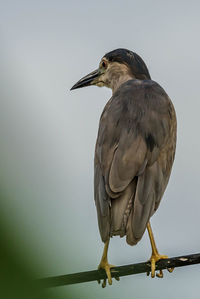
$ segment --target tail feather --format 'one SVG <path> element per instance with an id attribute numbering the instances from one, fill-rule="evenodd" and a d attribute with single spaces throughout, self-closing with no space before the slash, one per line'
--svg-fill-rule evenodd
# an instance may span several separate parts
<path id="1" fill-rule="evenodd" d="M 117 198 L 111 200 L 111 236 L 116 235 L 120 235 L 120 237 L 123 237 L 126 233 L 126 228 L 128 220 L 129 217 L 133 206 L 133 202 L 135 194 L 137 182 L 137 178 L 135 178 L 129 185 L 121 195 Z"/>

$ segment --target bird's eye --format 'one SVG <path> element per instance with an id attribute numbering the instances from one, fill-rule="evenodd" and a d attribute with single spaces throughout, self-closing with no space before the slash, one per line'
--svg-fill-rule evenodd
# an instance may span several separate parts
<path id="1" fill-rule="evenodd" d="M 103 68 L 107 68 L 107 63 L 104 61 L 102 61 L 102 64 L 101 64 Z"/>

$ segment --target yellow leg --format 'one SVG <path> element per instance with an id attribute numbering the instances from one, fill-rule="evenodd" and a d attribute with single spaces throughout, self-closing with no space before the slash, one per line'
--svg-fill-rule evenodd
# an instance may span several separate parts
<path id="1" fill-rule="evenodd" d="M 99 263 L 98 269 L 104 269 L 106 273 L 109 285 L 112 285 L 111 271 L 109 270 L 114 267 L 115 267 L 115 266 L 108 263 L 107 255 L 108 251 L 109 241 L 110 240 L 106 241 L 104 248 L 103 253 L 100 264 Z M 106 280 L 105 278 L 102 284 L 103 289 L 106 285 Z"/>
<path id="2" fill-rule="evenodd" d="M 148 232 L 152 249 L 152 254 L 150 259 L 151 265 L 151 277 L 154 278 L 155 276 L 155 274 L 156 262 L 160 260 L 161 259 L 165 259 L 169 257 L 165 255 L 160 255 L 158 252 L 155 242 L 153 234 L 151 227 L 150 222 L 148 222 L 147 227 Z M 163 276 L 163 271 L 161 270 L 158 271 L 160 272 L 156 274 L 157 277 L 162 278 Z M 167 270 L 170 272 L 174 271 L 173 270 L 173 268 L 171 268 Z M 148 275 L 150 274 L 148 273 L 147 273 Z"/>

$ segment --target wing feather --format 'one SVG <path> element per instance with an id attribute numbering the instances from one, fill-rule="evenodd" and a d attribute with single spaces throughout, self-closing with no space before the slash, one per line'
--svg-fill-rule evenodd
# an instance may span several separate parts
<path id="1" fill-rule="evenodd" d="M 176 139 L 176 134 L 172 137 L 172 133 L 176 131 L 176 119 L 173 106 L 169 98 L 165 92 L 156 82 L 149 80 L 130 80 L 122 85 L 113 96 L 105 107 L 100 120 L 99 129 L 95 153 L 95 172 L 101 173 L 100 177 L 95 175 L 95 188 L 100 191 L 95 190 L 95 199 L 96 203 L 101 235 L 109 237 L 112 231 L 107 228 L 116 222 L 119 232 L 119 220 L 112 218 L 117 215 L 118 219 L 122 219 L 128 204 L 131 202 L 131 196 L 134 196 L 127 224 L 127 242 L 134 245 L 142 236 L 150 217 L 157 208 L 169 178 L 174 156 Z M 112 204 L 119 199 L 128 203 L 118 204 L 119 210 L 117 213 L 117 204 Z M 133 188 L 129 189 L 134 180 Z M 126 190 L 128 189 L 132 190 L 132 194 Z M 175 123 L 173 129 L 171 123 Z M 112 227 L 113 235 L 115 229 Z"/>

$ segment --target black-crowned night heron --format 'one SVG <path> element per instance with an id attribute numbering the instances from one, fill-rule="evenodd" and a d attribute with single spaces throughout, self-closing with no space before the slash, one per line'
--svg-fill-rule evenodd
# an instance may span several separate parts
<path id="1" fill-rule="evenodd" d="M 99 68 L 81 79 L 71 89 L 94 85 L 112 88 L 112 96 L 106 105 L 101 116 L 95 152 L 94 171 L 94 190 L 98 219 L 99 228 L 102 240 L 105 244 L 102 258 L 99 267 L 105 269 L 109 284 L 112 284 L 110 268 L 113 266 L 108 263 L 107 254 L 110 237 L 117 235 L 121 237 L 125 236 L 128 244 L 135 245 L 142 237 L 147 227 L 152 248 L 151 263 L 151 276 L 155 278 L 155 265 L 158 260 L 168 257 L 158 253 L 149 220 L 158 208 L 169 179 L 174 159 L 176 144 L 176 115 L 172 102 L 161 86 L 151 79 L 148 69 L 141 57 L 131 51 L 124 49 L 118 49 L 108 53 L 101 59 Z M 162 278 L 163 274 L 161 270 L 157 275 Z M 106 286 L 105 280 L 102 286 Z"/>

